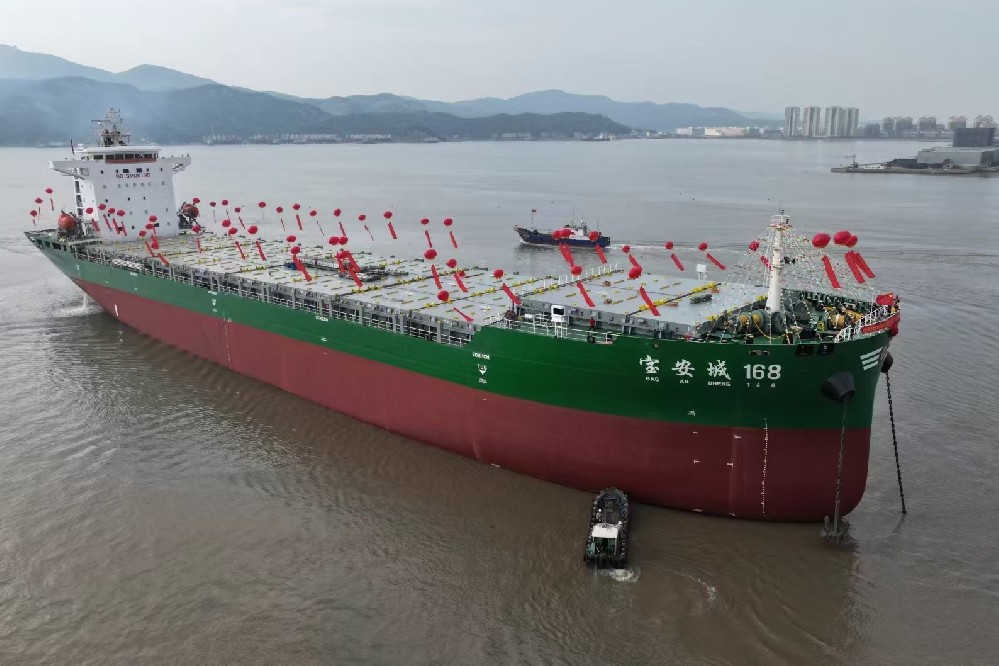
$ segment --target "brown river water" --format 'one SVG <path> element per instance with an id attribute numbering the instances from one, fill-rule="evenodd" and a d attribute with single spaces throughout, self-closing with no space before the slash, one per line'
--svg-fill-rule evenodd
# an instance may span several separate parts
<path id="1" fill-rule="evenodd" d="M 853 230 L 882 287 L 902 294 L 904 314 L 891 377 L 908 514 L 901 516 L 884 383 L 876 405 L 868 491 L 850 520 L 853 544 L 837 548 L 822 541 L 819 525 L 770 524 L 709 517 L 643 505 L 635 506 L 630 571 L 595 575 L 580 564 L 591 495 L 446 454 L 308 403 L 130 331 L 94 305 L 24 240 L 33 199 L 49 184 L 69 203 L 69 183 L 45 168 L 65 150 L 0 149 L 0 664 L 606 664 L 999 663 L 999 482 L 995 440 L 999 427 L 999 179 L 830 174 L 856 152 L 860 161 L 915 154 L 916 144 L 747 141 L 189 147 L 195 164 L 176 180 L 180 196 L 311 206 L 327 212 L 342 206 L 351 222 L 363 211 L 382 236 L 381 210 L 394 209 L 396 225 L 411 228 L 420 217 L 455 217 L 464 257 L 523 272 L 548 272 L 562 263 L 557 251 L 519 247 L 510 225 L 527 222 L 533 207 L 542 226 L 561 225 L 574 208 L 619 241 L 629 240 L 648 269 L 667 268 L 668 258 L 655 241 L 710 242 L 720 257 L 734 257 L 782 205 L 805 233 Z M 393 249 L 417 254 L 423 239 L 414 230 Z M 270 218 L 264 233 L 280 231 Z"/>

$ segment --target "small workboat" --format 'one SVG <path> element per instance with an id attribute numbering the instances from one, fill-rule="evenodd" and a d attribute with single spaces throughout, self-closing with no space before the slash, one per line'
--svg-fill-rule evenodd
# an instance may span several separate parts
<path id="1" fill-rule="evenodd" d="M 595 568 L 623 568 L 627 563 L 629 504 L 626 494 L 617 488 L 609 488 L 598 493 L 593 502 L 591 510 L 590 526 L 584 554 L 584 563 Z"/>
<path id="2" fill-rule="evenodd" d="M 590 230 L 584 221 L 577 223 L 573 220 L 561 228 L 548 231 L 542 231 L 533 226 L 529 228 L 513 225 L 523 243 L 535 245 L 553 245 L 566 244 L 572 247 L 592 247 L 596 246 L 607 247 L 611 243 L 611 239 L 597 230 Z"/>

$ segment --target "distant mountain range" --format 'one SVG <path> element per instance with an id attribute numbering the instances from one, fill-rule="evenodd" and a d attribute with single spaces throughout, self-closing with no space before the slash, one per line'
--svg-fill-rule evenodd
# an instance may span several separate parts
<path id="1" fill-rule="evenodd" d="M 604 96 L 578 95 L 556 90 L 533 92 L 508 99 L 488 98 L 456 102 L 421 100 L 387 93 L 316 99 L 222 85 L 209 79 L 154 65 L 141 65 L 119 73 L 82 65 L 52 55 L 22 51 L 12 46 L 0 45 L 0 145 L 31 145 L 89 137 L 92 119 L 100 117 L 109 106 L 120 108 L 136 136 L 165 143 L 199 142 L 208 134 L 241 136 L 291 134 L 391 134 L 396 140 L 457 139 L 488 139 L 521 134 L 556 138 L 605 133 L 621 135 L 636 129 L 668 131 L 685 126 L 741 126 L 761 124 L 761 120 L 724 108 L 672 103 L 667 104 L 618 102 Z"/>

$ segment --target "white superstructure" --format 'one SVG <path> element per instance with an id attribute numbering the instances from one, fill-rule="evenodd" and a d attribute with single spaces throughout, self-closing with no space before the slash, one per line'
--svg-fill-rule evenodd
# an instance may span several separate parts
<path id="1" fill-rule="evenodd" d="M 96 220 L 98 225 L 88 225 L 88 234 L 109 238 L 135 237 L 148 223 L 150 216 L 156 216 L 157 234 L 162 237 L 177 235 L 180 231 L 172 177 L 192 163 L 189 155 L 162 157 L 159 146 L 129 146 L 129 135 L 125 132 L 118 111 L 111 109 L 103 120 L 98 121 L 98 140 L 96 145 L 76 150 L 72 159 L 51 161 L 49 167 L 74 179 L 75 213 L 81 219 Z M 115 213 L 120 210 L 125 212 L 120 216 Z"/>

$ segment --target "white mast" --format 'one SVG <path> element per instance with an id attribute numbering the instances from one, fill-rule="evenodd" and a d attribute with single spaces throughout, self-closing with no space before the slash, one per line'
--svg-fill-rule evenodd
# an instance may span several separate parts
<path id="1" fill-rule="evenodd" d="M 779 215 L 772 216 L 770 226 L 774 231 L 772 245 L 771 263 L 766 310 L 770 312 L 778 312 L 781 308 L 781 294 L 782 286 L 781 275 L 784 263 L 783 246 L 783 232 L 791 227 L 789 219 L 782 211 Z"/>

